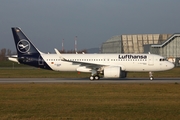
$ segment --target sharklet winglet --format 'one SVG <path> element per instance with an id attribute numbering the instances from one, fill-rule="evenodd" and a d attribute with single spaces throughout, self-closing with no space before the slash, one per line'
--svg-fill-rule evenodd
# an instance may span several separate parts
<path id="1" fill-rule="evenodd" d="M 59 51 L 55 48 L 54 49 L 56 53 L 60 58 L 61 60 L 66 61 L 66 60 Z"/>

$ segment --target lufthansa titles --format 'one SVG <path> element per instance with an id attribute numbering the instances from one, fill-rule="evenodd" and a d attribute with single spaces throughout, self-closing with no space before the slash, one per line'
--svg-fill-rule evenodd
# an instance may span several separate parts
<path id="1" fill-rule="evenodd" d="M 127 54 L 125 55 L 119 55 L 118 58 L 121 59 L 147 59 L 147 55 L 137 55 Z"/>

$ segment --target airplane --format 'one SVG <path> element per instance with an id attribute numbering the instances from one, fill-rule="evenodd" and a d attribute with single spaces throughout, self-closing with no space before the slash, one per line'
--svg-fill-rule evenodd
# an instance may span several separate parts
<path id="1" fill-rule="evenodd" d="M 152 72 L 169 70 L 173 68 L 174 68 L 174 64 L 168 61 L 163 57 L 159 55 L 153 54 L 61 54 L 55 47 L 55 54 L 47 54 L 40 51 L 35 47 L 31 41 L 30 41 L 19 27 L 11 27 L 12 31 L 16 48 L 17 52 L 17 54 L 7 58 L 11 61 L 18 62 L 18 63 L 36 67 L 55 71 L 71 71 L 86 72 L 91 73 L 90 77 L 88 78 L 91 80 L 99 80 L 100 76 L 106 78 L 126 78 L 128 72 L 149 72 L 149 76 L 150 80 L 154 79 Z"/>

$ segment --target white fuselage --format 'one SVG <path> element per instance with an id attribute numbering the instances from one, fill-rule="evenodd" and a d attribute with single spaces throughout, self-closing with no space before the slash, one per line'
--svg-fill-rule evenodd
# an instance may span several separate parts
<path id="1" fill-rule="evenodd" d="M 166 60 L 161 56 L 153 54 L 62 54 L 65 59 L 70 61 L 64 61 L 63 62 L 57 54 L 56 54 L 41 54 L 42 57 L 45 61 L 51 68 L 52 70 L 59 71 L 74 71 L 91 72 L 91 70 L 84 67 L 84 70 L 82 64 L 86 64 L 99 65 L 106 67 L 107 66 L 119 66 L 124 71 L 144 72 L 151 71 L 162 71 L 171 69 L 175 66 L 172 63 Z M 40 63 L 43 65 L 43 62 Z M 75 61 L 73 62 L 69 62 L 71 61 Z"/>

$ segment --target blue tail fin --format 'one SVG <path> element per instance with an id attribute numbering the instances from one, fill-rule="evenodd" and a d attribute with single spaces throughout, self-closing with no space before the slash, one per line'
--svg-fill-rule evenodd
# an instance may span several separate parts
<path id="1" fill-rule="evenodd" d="M 27 55 L 35 54 L 39 54 L 39 52 L 36 48 L 25 35 L 20 28 L 16 27 L 13 27 L 12 30 L 13 35 L 17 51 L 17 52 L 19 56 L 29 54 Z"/>
<path id="2" fill-rule="evenodd" d="M 20 63 L 36 67 L 46 69 L 51 69 L 44 60 L 41 55 L 41 53 L 31 42 L 25 35 L 20 28 L 16 27 L 13 27 L 12 30 L 13 35 L 15 43 L 15 44 L 17 51 L 17 61 Z"/>

